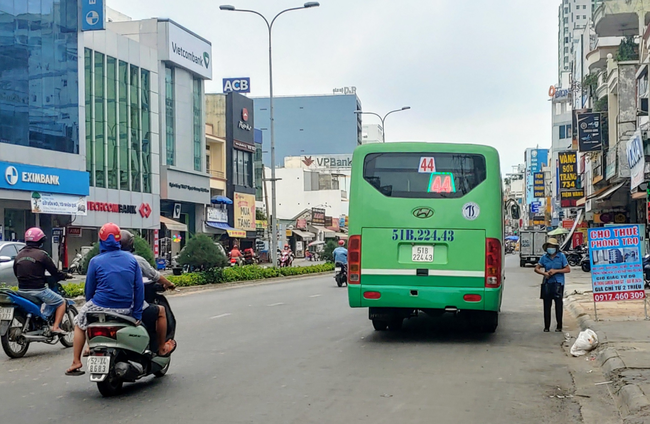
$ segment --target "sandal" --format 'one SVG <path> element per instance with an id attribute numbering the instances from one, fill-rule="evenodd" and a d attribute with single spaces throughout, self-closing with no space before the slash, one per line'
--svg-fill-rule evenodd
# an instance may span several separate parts
<path id="1" fill-rule="evenodd" d="M 84 373 L 86 372 L 81 370 L 82 366 L 80 366 L 80 367 L 72 369 L 69 369 L 65 371 L 65 375 L 68 376 L 80 376 L 86 374 Z"/>

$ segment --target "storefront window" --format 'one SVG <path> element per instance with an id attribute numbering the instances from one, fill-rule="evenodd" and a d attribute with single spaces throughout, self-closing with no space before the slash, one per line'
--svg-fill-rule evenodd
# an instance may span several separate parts
<path id="1" fill-rule="evenodd" d="M 201 80 L 194 77 L 193 84 L 193 134 L 194 156 L 194 170 L 201 171 L 201 167 L 202 151 L 201 147 L 202 129 L 201 120 L 202 122 L 201 93 Z"/>
<path id="2" fill-rule="evenodd" d="M 165 69 L 165 100 L 166 144 L 166 165 L 175 165 L 175 128 L 174 121 L 175 117 L 174 110 L 174 72 L 173 68 L 167 67 Z"/>
<path id="3" fill-rule="evenodd" d="M 117 62 L 115 58 L 111 57 L 107 57 L 107 79 L 106 83 L 107 87 L 107 167 L 108 184 L 107 187 L 111 189 L 118 189 L 118 163 L 117 159 L 118 153 L 117 131 L 118 133 L 117 122 Z"/>
<path id="4" fill-rule="evenodd" d="M 93 127 L 93 121 L 94 117 L 93 110 L 92 91 L 93 83 L 93 58 L 92 51 L 86 48 L 84 55 L 85 87 L 85 119 L 86 141 L 86 170 L 89 174 L 89 183 L 92 187 L 94 184 L 94 165 L 93 142 L 94 138 Z"/>
<path id="5" fill-rule="evenodd" d="M 64 0 L 16 1 L 1 0 L 0 5 L 0 88 L 0 143 L 25 146 L 69 153 L 79 153 L 78 128 L 79 124 L 78 73 L 78 0 Z"/>
<path id="6" fill-rule="evenodd" d="M 106 187 L 105 166 L 105 141 L 104 132 L 105 134 L 104 105 L 105 92 L 104 75 L 105 68 L 104 59 L 104 54 L 95 51 L 94 56 L 94 66 L 95 70 L 94 75 L 94 105 L 94 118 L 95 126 L 94 130 L 95 136 L 94 154 L 95 178 L 95 186 L 103 188 Z"/>
<path id="7" fill-rule="evenodd" d="M 150 75 L 149 71 L 142 69 L 141 72 L 141 84 L 142 88 L 141 93 L 141 112 L 142 134 L 142 170 L 143 192 L 147 193 L 151 193 L 151 128 L 150 105 Z"/>
<path id="8" fill-rule="evenodd" d="M 119 171 L 120 185 L 120 190 L 130 190 L 129 178 L 130 172 L 129 166 L 130 160 L 128 137 L 128 97 L 129 77 L 128 64 L 120 60 L 118 74 L 119 108 L 119 159 L 120 167 Z"/>
<path id="9" fill-rule="evenodd" d="M 141 150 L 140 127 L 139 76 L 139 67 L 132 65 L 130 67 L 130 107 L 131 129 L 131 138 L 130 142 L 131 148 L 131 163 L 132 191 L 141 191 L 141 177 L 140 170 Z"/>

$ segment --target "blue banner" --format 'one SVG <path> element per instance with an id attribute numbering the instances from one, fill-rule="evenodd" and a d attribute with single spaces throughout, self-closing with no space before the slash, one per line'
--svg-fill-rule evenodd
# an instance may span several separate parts
<path id="1" fill-rule="evenodd" d="M 84 171 L 78 171 L 5 162 L 0 162 L 0 172 L 2 172 L 2 178 L 0 178 L 0 189 L 28 191 L 33 192 L 53 193 L 86 196 L 89 194 L 89 174 Z"/>
<path id="2" fill-rule="evenodd" d="M 82 31 L 88 31 L 105 30 L 105 15 L 104 0 L 82 0 L 82 13 L 81 17 L 82 23 Z"/>
<path id="3" fill-rule="evenodd" d="M 223 92 L 225 93 L 229 92 L 250 93 L 250 78 L 246 77 L 244 78 L 223 78 Z"/>
<path id="4" fill-rule="evenodd" d="M 645 300 L 641 247 L 643 239 L 639 225 L 623 225 L 618 226 L 595 228 L 589 229 L 588 234 L 594 302 L 632 300 Z"/>

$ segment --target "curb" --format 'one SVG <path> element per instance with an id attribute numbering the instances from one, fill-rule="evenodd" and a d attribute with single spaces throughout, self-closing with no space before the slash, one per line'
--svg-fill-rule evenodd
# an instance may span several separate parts
<path id="1" fill-rule="evenodd" d="M 310 278 L 316 276 L 323 276 L 332 274 L 334 271 L 325 271 L 325 272 L 288 276 L 284 276 L 253 280 L 247 280 L 191 286 L 183 287 L 178 287 L 175 291 L 169 292 L 165 292 L 165 296 L 176 296 L 187 295 L 203 291 L 222 290 L 238 288 L 251 287 L 263 285 L 273 284 L 290 280 L 297 280 Z M 82 306 L 85 302 L 85 296 L 78 296 L 70 299 L 74 301 L 77 306 Z"/>
<path id="2" fill-rule="evenodd" d="M 608 378 L 613 378 L 617 377 L 617 371 L 627 368 L 624 362 L 620 357 L 616 348 L 605 346 L 608 343 L 606 335 L 602 330 L 597 322 L 592 320 L 590 316 L 580 304 L 570 296 L 566 298 L 565 308 L 577 319 L 582 332 L 588 328 L 596 332 L 600 346 L 605 347 L 597 353 L 596 358 L 604 374 Z M 636 414 L 650 407 L 650 402 L 645 395 L 641 388 L 635 384 L 627 384 L 620 386 L 613 386 L 611 392 L 616 399 L 621 413 L 623 417 Z"/>

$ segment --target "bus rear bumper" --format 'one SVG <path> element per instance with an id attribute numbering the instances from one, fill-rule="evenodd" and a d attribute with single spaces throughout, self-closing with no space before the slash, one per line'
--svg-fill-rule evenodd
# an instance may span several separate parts
<path id="1" fill-rule="evenodd" d="M 381 285 L 359 286 L 352 285 L 347 288 L 350 307 L 395 308 L 405 308 L 423 310 L 437 309 L 442 310 L 446 309 L 500 311 L 501 289 L 450 287 L 399 286 Z"/>

